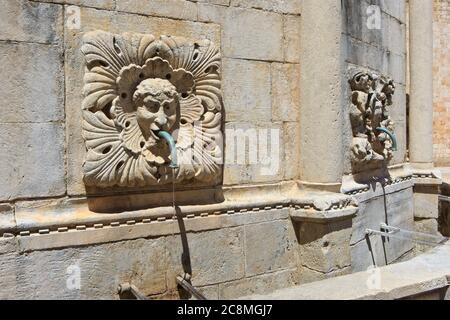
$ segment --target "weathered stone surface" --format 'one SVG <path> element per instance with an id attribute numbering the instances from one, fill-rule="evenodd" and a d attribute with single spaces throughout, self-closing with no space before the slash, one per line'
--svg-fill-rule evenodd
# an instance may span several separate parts
<path id="1" fill-rule="evenodd" d="M 0 124 L 0 145 L 3 150 L 8 150 L 8 152 L 3 152 L 0 161 L 0 174 L 3 178 L 3 183 L 0 189 L 0 200 L 7 200 L 28 197 L 41 197 L 58 196 L 65 193 L 65 181 L 64 177 L 65 173 L 64 158 L 64 135 L 63 126 L 57 122 L 49 123 L 6 123 Z"/>
<path id="2" fill-rule="evenodd" d="M 242 0 L 231 0 L 230 5 L 240 7 L 260 9 L 265 10 L 277 12 L 291 14 L 300 14 L 301 10 L 301 0 Z"/>
<path id="3" fill-rule="evenodd" d="M 283 20 L 284 24 L 284 58 L 286 62 L 296 63 L 300 63 L 300 48 L 301 44 L 300 27 L 301 25 L 300 20 L 301 18 L 297 16 L 285 15 Z"/>
<path id="4" fill-rule="evenodd" d="M 230 0 L 191 0 L 194 2 L 202 3 L 213 4 L 218 5 L 229 6 L 230 2 Z"/>
<path id="5" fill-rule="evenodd" d="M 167 270 L 168 289 L 176 288 L 176 284 L 175 279 L 177 275 L 184 275 L 185 271 L 192 275 L 192 284 L 195 286 L 204 286 L 243 278 L 245 273 L 244 249 L 244 230 L 242 226 L 235 228 L 227 228 L 199 233 L 189 233 L 186 235 L 168 237 L 167 242 L 167 249 L 170 259 L 170 266 Z"/>
<path id="6" fill-rule="evenodd" d="M 353 230 L 351 243 L 352 271 L 359 271 L 365 270 L 372 265 L 374 260 L 379 265 L 384 265 L 386 261 L 390 262 L 394 261 L 404 254 L 412 249 L 414 244 L 409 240 L 398 239 L 392 238 L 383 240 L 379 235 L 371 235 L 368 243 L 365 233 L 366 229 L 380 230 L 380 224 L 385 223 L 390 226 L 397 227 L 406 230 L 413 230 L 414 226 L 413 222 L 412 187 L 404 190 L 392 193 L 386 190 L 386 201 L 383 197 L 375 197 L 364 201 L 360 201 L 357 215 L 353 221 Z"/>
<path id="7" fill-rule="evenodd" d="M 0 78 L 0 94 L 5 101 L 2 111 L 2 116 L 0 122 L 8 122 L 12 123 L 25 122 L 42 122 L 64 120 L 63 75 L 63 69 L 61 61 L 61 54 L 58 47 L 31 43 L 27 44 L 23 43 L 0 43 L 0 64 L 5 75 L 9 76 Z"/>
<path id="8" fill-rule="evenodd" d="M 314 299 L 331 300 L 340 299 L 344 300 L 357 299 L 383 299 L 388 300 L 404 298 L 431 291 L 448 288 L 448 274 L 450 271 L 450 250 L 448 245 L 444 245 L 430 251 L 425 254 L 404 262 L 390 265 L 375 269 L 352 274 L 289 288 L 284 288 L 266 295 L 255 295 L 241 298 L 245 300 L 252 299 L 258 299 L 271 300 L 275 299 L 284 300 L 294 300 Z"/>
<path id="9" fill-rule="evenodd" d="M 295 258 L 294 254 L 296 241 L 291 222 L 287 220 L 277 221 L 245 226 L 245 244 L 246 276 L 252 276 L 287 268 L 295 267 Z M 261 235 L 264 235 L 265 240 L 261 242 Z"/>
<path id="10" fill-rule="evenodd" d="M 269 293 L 276 290 L 294 285 L 296 282 L 295 270 L 290 269 L 262 275 L 254 277 L 224 283 L 219 285 L 219 299 L 235 299 L 244 295 L 261 294 Z"/>
<path id="11" fill-rule="evenodd" d="M 298 126 L 298 122 L 287 122 L 283 124 L 283 137 L 284 159 L 283 164 L 284 178 L 285 180 L 298 179 L 300 175 L 299 169 L 300 139 L 300 135 Z"/>
<path id="12" fill-rule="evenodd" d="M 287 64 L 271 63 L 271 78 L 272 88 L 271 92 L 272 98 L 272 121 L 299 121 L 300 105 L 300 92 L 299 88 L 300 66 L 296 64 Z"/>
<path id="13" fill-rule="evenodd" d="M 134 0 L 116 0 L 116 10 L 121 11 L 135 13 L 154 16 L 159 16 L 171 18 L 175 18 L 185 20 L 197 20 L 197 7 L 195 3 L 183 0 L 154 0 L 150 1 Z"/>
<path id="14" fill-rule="evenodd" d="M 166 271 L 168 262 L 164 244 L 164 237 L 154 240 L 148 240 L 140 239 L 132 241 L 115 243 L 81 248 L 70 248 L 61 250 L 45 251 L 37 251 L 22 255 L 1 255 L 0 260 L 1 270 L 7 271 L 11 279 L 9 284 L 8 276 L 2 278 L 2 289 L 6 284 L 9 289 L 9 293 L 0 291 L 0 297 L 5 298 L 34 299 L 118 299 L 117 288 L 120 283 L 131 282 L 146 295 L 161 293 L 166 290 Z M 17 279 L 17 283 L 12 282 L 13 278 Z M 79 287 L 76 285 L 79 278 Z"/>
<path id="15" fill-rule="evenodd" d="M 199 4 L 198 18 L 200 21 L 220 23 L 222 27 L 222 51 L 225 57 L 277 61 L 283 61 L 283 20 L 282 15 L 258 10 L 235 8 L 227 8 L 220 6 L 215 6 L 204 4 Z"/>
<path id="16" fill-rule="evenodd" d="M 0 6 L 2 9 L 0 13 L 0 40 L 5 40 L 26 41 L 42 43 L 58 43 L 62 38 L 62 31 L 63 15 L 62 6 L 51 4 L 35 3 L 23 0 L 0 0 Z"/>
<path id="17" fill-rule="evenodd" d="M 301 284 L 305 284 L 332 278 L 344 275 L 352 273 L 351 272 L 351 267 L 347 267 L 326 273 L 321 272 L 304 267 L 300 266 L 299 268 L 298 275 L 298 283 Z"/>
<path id="18" fill-rule="evenodd" d="M 283 133 L 281 123 L 257 122 L 259 124 L 238 122 L 240 123 L 227 123 L 225 131 L 226 143 L 224 173 L 224 185 L 244 184 L 252 182 L 267 182 L 280 181 L 283 176 L 285 167 L 284 162 L 284 146 L 281 139 Z"/>
<path id="19" fill-rule="evenodd" d="M 43 2 L 48 2 L 62 4 L 81 6 L 87 7 L 91 7 L 105 9 L 113 10 L 115 7 L 115 0 L 32 0 L 30 1 Z"/>
<path id="20" fill-rule="evenodd" d="M 219 182 L 223 164 L 222 101 L 220 74 L 220 55 L 218 46 L 206 39 L 191 40 L 181 37 L 168 36 L 156 37 L 151 34 L 117 34 L 101 31 L 95 31 L 84 34 L 82 49 L 86 62 L 83 92 L 85 97 L 82 104 L 83 114 L 83 131 L 87 152 L 83 166 L 85 185 L 100 187 L 143 187 L 195 181 L 215 185 Z M 171 151 L 168 147 L 167 135 L 174 145 Z M 156 132 L 166 133 L 166 136 L 158 137 Z"/>
<path id="21" fill-rule="evenodd" d="M 296 229 L 296 233 L 298 240 L 299 260 L 301 265 L 318 272 L 327 273 L 350 266 L 351 262 L 349 245 L 352 232 L 350 220 L 331 222 L 327 224 L 323 224 L 310 222 L 300 222 L 293 225 Z"/>
<path id="22" fill-rule="evenodd" d="M 191 39 L 208 39 L 215 43 L 220 43 L 220 30 L 219 25 L 168 19 L 123 13 L 115 13 L 81 7 L 81 30 L 65 30 L 65 42 L 66 47 L 65 56 L 65 65 L 66 83 L 71 83 L 71 86 L 66 86 L 66 128 L 68 137 L 67 150 L 67 171 L 68 193 L 72 195 L 85 194 L 85 186 L 82 179 L 82 165 L 85 154 L 84 142 L 81 135 L 82 112 L 81 112 L 84 69 L 79 66 L 84 64 L 84 59 L 80 50 L 82 43 L 82 35 L 88 31 L 105 30 L 115 33 L 129 32 L 148 33 L 150 29 L 154 35 L 169 34 L 175 36 L 181 36 Z"/>
<path id="23" fill-rule="evenodd" d="M 414 222 L 414 230 L 421 233 L 425 233 L 433 235 L 439 235 L 438 230 L 438 223 L 436 219 L 430 218 L 428 219 L 416 219 Z"/>
<path id="24" fill-rule="evenodd" d="M 414 218 L 429 218 L 438 219 L 438 205 L 439 203 L 437 189 L 435 193 L 428 193 L 414 192 Z"/>
<path id="25" fill-rule="evenodd" d="M 252 122 L 263 121 L 271 121 L 271 82 L 270 63 L 232 59 L 224 59 L 223 64 L 223 81 L 224 104 L 226 107 L 226 122 L 237 121 L 248 121 Z"/>

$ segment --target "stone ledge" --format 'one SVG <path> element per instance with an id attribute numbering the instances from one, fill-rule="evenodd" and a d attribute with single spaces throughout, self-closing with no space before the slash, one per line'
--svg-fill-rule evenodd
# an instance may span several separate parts
<path id="1" fill-rule="evenodd" d="M 263 295 L 256 295 L 241 297 L 242 300 L 308 300 L 312 299 L 325 300 L 382 299 L 400 299 L 439 289 L 445 288 L 449 286 L 450 269 L 450 242 L 447 243 L 428 252 L 405 262 L 390 265 L 372 270 L 369 272 L 361 272 L 329 279 L 275 291 L 269 294 Z M 377 289 L 370 289 L 367 283 L 376 272 L 379 273 L 379 279 L 381 279 L 381 288 Z"/>

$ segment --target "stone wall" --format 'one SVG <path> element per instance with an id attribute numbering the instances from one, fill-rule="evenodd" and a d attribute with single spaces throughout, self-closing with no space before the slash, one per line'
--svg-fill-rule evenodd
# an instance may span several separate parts
<path id="1" fill-rule="evenodd" d="M 450 72 L 449 68 L 450 62 L 450 51 L 449 44 L 450 31 L 449 27 L 450 21 L 450 2 L 447 0 L 434 0 L 433 12 L 434 54 L 433 71 L 434 75 L 433 88 L 434 92 L 433 101 L 434 115 L 433 113 L 434 157 L 435 164 L 439 166 L 446 166 L 450 165 Z"/>
<path id="2" fill-rule="evenodd" d="M 0 166 L 4 182 L 0 188 L 0 262 L 0 298 L 118 298 L 117 285 L 130 281 L 151 298 L 178 298 L 175 275 L 191 274 L 193 284 L 209 298 L 234 298 L 242 295 L 257 294 L 367 268 L 373 258 L 394 262 L 412 250 L 411 243 L 393 241 L 385 244 L 375 238 L 370 249 L 364 239 L 365 228 L 378 228 L 381 222 L 412 229 L 414 176 L 401 166 L 392 172 L 392 179 L 382 185 L 377 181 L 350 187 L 339 193 L 335 188 L 340 182 L 319 178 L 307 188 L 299 179 L 321 176 L 320 160 L 311 167 L 301 160 L 299 146 L 309 145 L 310 131 L 300 138 L 301 114 L 308 113 L 309 129 L 317 123 L 325 129 L 329 124 L 313 112 L 313 107 L 300 106 L 301 24 L 301 1 L 265 0 L 160 0 L 151 1 L 129 0 L 0 0 L 0 64 L 4 69 L 0 91 L 5 99 L 6 111 L 0 120 L 0 145 L 4 146 Z M 82 165 L 86 152 L 81 130 L 82 114 L 84 59 L 81 49 L 83 35 L 93 30 L 174 35 L 194 39 L 206 38 L 220 46 L 222 59 L 221 70 L 225 116 L 224 129 L 240 129 L 244 137 L 270 129 L 279 134 L 281 143 L 270 146 L 271 153 L 280 152 L 278 169 L 262 175 L 261 164 L 249 163 L 249 155 L 255 146 L 248 142 L 245 153 L 248 163 L 235 165 L 233 142 L 226 140 L 223 180 L 216 186 L 179 188 L 174 196 L 169 186 L 148 193 L 148 189 L 97 189 L 91 194 L 84 185 Z M 406 65 L 404 1 L 365 1 L 347 0 L 342 3 L 342 64 L 333 76 L 342 82 L 343 99 L 325 120 L 347 116 L 350 89 L 347 81 L 356 70 L 371 71 L 391 76 L 397 87 L 390 113 L 395 122 L 399 148 L 390 164 L 404 164 L 406 151 Z M 342 129 L 340 121 L 332 121 L 337 133 L 327 144 L 344 140 L 344 149 L 337 142 L 333 147 L 340 157 L 349 154 L 352 135 L 350 120 L 346 117 Z M 380 29 L 366 29 L 369 5 L 380 7 Z M 333 94 L 313 84 L 310 92 L 320 91 L 324 102 L 333 98 Z M 344 165 L 346 174 L 351 173 L 350 157 L 346 156 Z M 312 148 L 309 152 L 320 158 L 328 157 Z M 343 163 L 331 163 L 325 175 Z M 301 162 L 309 172 L 302 176 L 299 170 Z M 334 170 L 333 177 L 341 178 L 341 171 Z M 329 189 L 320 182 L 333 182 Z"/>
<path id="3" fill-rule="evenodd" d="M 355 0 L 342 1 L 343 5 L 342 23 L 343 41 L 343 87 L 344 97 L 343 106 L 349 106 L 351 93 L 348 81 L 357 71 L 367 71 L 388 76 L 394 80 L 396 86 L 393 98 L 393 104 L 389 109 L 389 115 L 395 123 L 395 132 L 398 143 L 398 151 L 394 152 L 394 156 L 389 165 L 399 164 L 405 162 L 407 144 L 406 143 L 406 36 L 405 1 Z M 344 132 L 345 146 L 351 146 L 351 131 L 350 118 L 346 117 L 344 123 Z M 348 151 L 344 169 L 345 173 L 351 173 L 350 153 Z M 349 114 L 347 109 L 345 114 Z"/>

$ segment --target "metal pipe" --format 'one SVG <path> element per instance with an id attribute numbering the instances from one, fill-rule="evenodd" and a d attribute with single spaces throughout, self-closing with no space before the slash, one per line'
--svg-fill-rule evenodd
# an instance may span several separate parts
<path id="1" fill-rule="evenodd" d="M 180 276 L 177 276 L 176 280 L 179 285 L 194 296 L 196 298 L 199 300 L 208 300 L 203 295 L 184 278 Z"/>
<path id="2" fill-rule="evenodd" d="M 130 293 L 138 300 L 148 300 L 148 298 L 142 293 L 141 293 L 139 289 L 132 284 L 128 283 L 123 283 L 118 286 L 118 293 L 121 294 Z"/>
<path id="3" fill-rule="evenodd" d="M 163 139 L 166 140 L 169 146 L 171 154 L 171 162 L 169 166 L 171 168 L 178 168 L 177 153 L 176 149 L 176 145 L 172 136 L 172 135 L 165 131 L 161 130 L 157 132 L 157 134 L 158 136 Z"/>
<path id="4" fill-rule="evenodd" d="M 381 127 L 377 127 L 376 130 L 381 131 L 387 134 L 390 138 L 392 142 L 392 149 L 393 151 L 397 151 L 397 140 L 395 134 L 391 132 L 385 128 Z"/>

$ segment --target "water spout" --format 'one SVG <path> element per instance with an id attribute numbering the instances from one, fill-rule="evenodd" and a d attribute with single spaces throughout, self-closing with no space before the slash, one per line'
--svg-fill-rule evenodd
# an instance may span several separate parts
<path id="1" fill-rule="evenodd" d="M 171 162 L 169 166 L 171 168 L 178 168 L 177 154 L 176 147 L 174 140 L 172 136 L 172 135 L 165 131 L 161 131 L 163 130 L 157 132 L 157 135 L 161 138 L 167 141 L 168 144 L 170 149 L 171 157 Z"/>
<path id="2" fill-rule="evenodd" d="M 393 151 L 397 151 L 397 140 L 395 134 L 391 132 L 385 128 L 379 127 L 377 127 L 376 130 L 381 131 L 387 134 L 390 138 L 392 142 L 392 149 Z"/>

